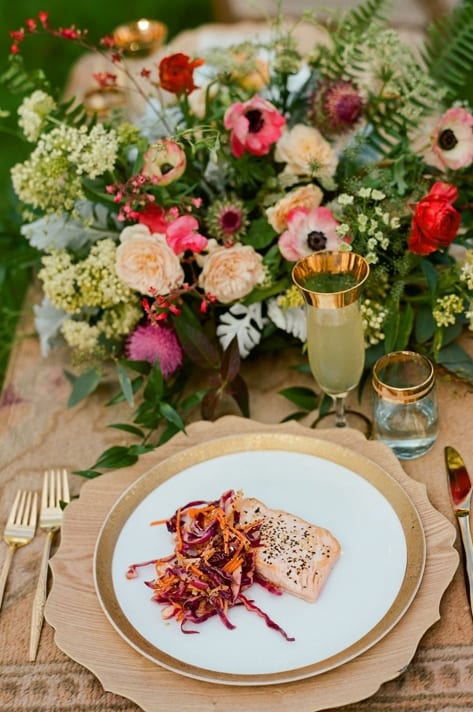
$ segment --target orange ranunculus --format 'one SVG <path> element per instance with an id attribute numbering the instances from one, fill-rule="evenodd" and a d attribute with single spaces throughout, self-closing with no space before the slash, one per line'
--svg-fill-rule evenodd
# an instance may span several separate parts
<path id="1" fill-rule="evenodd" d="M 161 88 L 177 95 L 184 93 L 188 94 L 197 88 L 193 79 L 193 73 L 195 69 L 203 64 L 205 60 L 201 59 L 191 60 L 188 55 L 181 53 L 176 53 L 163 58 L 159 65 L 159 75 Z"/>

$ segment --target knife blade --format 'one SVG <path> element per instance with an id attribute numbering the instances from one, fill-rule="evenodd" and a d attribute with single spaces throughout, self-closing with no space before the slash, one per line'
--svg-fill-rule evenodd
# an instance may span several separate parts
<path id="1" fill-rule="evenodd" d="M 449 478 L 450 490 L 453 506 L 459 525 L 465 558 L 465 566 L 469 589 L 469 599 L 471 611 L 473 616 L 473 540 L 470 525 L 470 514 L 473 486 L 465 464 L 461 456 L 456 449 L 448 445 L 445 449 L 446 466 Z"/>

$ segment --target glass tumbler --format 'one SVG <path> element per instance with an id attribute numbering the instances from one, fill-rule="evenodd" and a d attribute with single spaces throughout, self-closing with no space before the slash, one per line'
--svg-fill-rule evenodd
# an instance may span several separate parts
<path id="1" fill-rule="evenodd" d="M 373 416 L 374 437 L 389 446 L 399 459 L 411 459 L 419 457 L 431 449 L 438 435 L 438 410 L 433 365 L 427 357 L 412 351 L 399 351 L 384 355 L 376 362 L 373 368 L 372 383 L 374 391 Z"/>

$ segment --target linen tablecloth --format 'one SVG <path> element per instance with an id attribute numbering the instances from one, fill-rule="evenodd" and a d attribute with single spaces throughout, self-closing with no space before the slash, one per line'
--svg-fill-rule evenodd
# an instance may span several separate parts
<path id="1" fill-rule="evenodd" d="M 117 390 L 112 379 L 86 401 L 71 409 L 66 406 L 69 384 L 64 374 L 66 355 L 59 350 L 46 360 L 41 357 L 38 340 L 32 334 L 31 322 L 27 319 L 19 329 L 19 340 L 13 352 L 0 403 L 0 521 L 3 527 L 17 487 L 32 487 L 40 491 L 44 468 L 65 466 L 71 471 L 88 467 L 107 446 L 125 441 L 126 435 L 106 426 L 113 422 L 123 422 L 130 414 L 126 405 L 107 409 L 104 405 Z M 137 706 L 117 695 L 105 691 L 91 672 L 69 658 L 55 645 L 52 627 L 45 623 L 36 664 L 27 663 L 30 615 L 43 541 L 39 533 L 32 543 L 16 552 L 0 617 L 1 660 L 0 709 L 10 712 L 62 711 L 87 712 L 136 711 Z M 461 564 L 441 601 L 440 618 L 425 634 L 411 663 L 397 678 L 384 684 L 374 696 L 364 701 L 339 709 L 344 712 L 391 712 L 395 707 L 404 712 L 467 711 L 473 709 L 473 623 L 467 599 L 463 570 Z M 473 470 L 473 442 L 471 435 L 473 404 L 473 387 L 441 371 L 436 374 L 440 405 L 440 435 L 432 450 L 420 459 L 402 463 L 409 477 L 425 484 L 430 502 L 456 526 L 449 495 L 442 448 L 448 444 L 455 446 Z M 298 352 L 266 356 L 244 367 L 244 375 L 250 387 L 252 418 L 262 423 L 278 423 L 295 408 L 277 392 L 291 385 L 313 385 L 309 376 L 303 376 L 289 367 L 299 360 Z M 77 475 L 71 475 L 72 495 L 78 495 L 85 480 Z M 372 390 L 366 386 L 361 407 L 369 414 Z M 472 353 L 472 336 L 466 335 L 464 345 Z M 0 566 L 7 548 L 1 545 Z M 455 546 L 461 551 L 458 535 Z"/>

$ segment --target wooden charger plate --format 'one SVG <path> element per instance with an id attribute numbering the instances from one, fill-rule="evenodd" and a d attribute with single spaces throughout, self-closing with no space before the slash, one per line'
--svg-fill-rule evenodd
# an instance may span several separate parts
<path id="1" fill-rule="evenodd" d="M 184 677 L 156 664 L 134 650 L 119 636 L 105 616 L 97 598 L 93 577 L 93 557 L 98 534 L 111 509 L 127 487 L 145 471 L 173 455 L 203 442 L 240 433 L 266 432 L 306 434 L 312 432 L 297 424 L 265 425 L 230 416 L 213 423 L 197 423 L 189 427 L 186 435 L 180 435 L 130 468 L 104 475 L 83 485 L 80 498 L 67 507 L 60 547 L 52 561 L 53 587 L 46 606 L 46 618 L 55 629 L 55 640 L 61 650 L 95 674 L 106 689 L 132 700 L 147 712 L 155 710 L 159 698 L 159 711 L 206 712 L 210 709 L 219 712 L 241 705 L 249 712 L 271 712 L 279 708 L 284 694 L 284 709 L 311 712 L 352 703 L 374 694 L 383 682 L 394 678 L 411 660 L 422 636 L 439 618 L 440 601 L 457 568 L 459 556 L 453 546 L 456 533 L 452 524 L 429 503 L 425 486 L 410 479 L 390 450 L 380 443 L 366 440 L 356 431 L 317 431 L 317 439 L 336 442 L 380 464 L 405 490 L 414 504 L 422 521 L 426 541 L 427 559 L 424 574 L 416 595 L 409 608 L 391 632 L 369 650 L 338 668 L 295 682 L 265 686 L 226 686 Z"/>

